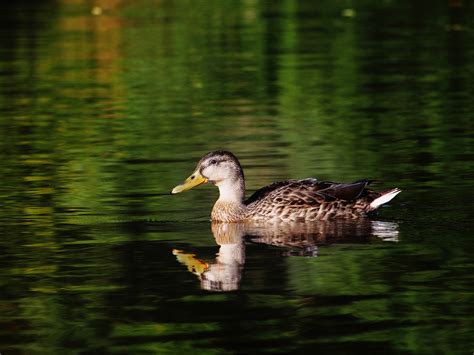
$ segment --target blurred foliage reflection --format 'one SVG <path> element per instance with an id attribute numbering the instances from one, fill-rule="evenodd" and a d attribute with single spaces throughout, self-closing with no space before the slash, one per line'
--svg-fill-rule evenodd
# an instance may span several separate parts
<path id="1" fill-rule="evenodd" d="M 474 26 L 473 5 L 466 1 L 276 1 L 50 0 L 5 2 L 0 13 L 0 150 L 1 246 L 0 351 L 59 353 L 77 351 L 178 353 L 201 350 L 210 353 L 257 351 L 347 351 L 464 353 L 472 350 L 473 265 L 472 218 Z M 398 186 L 404 190 L 392 207 L 382 210 L 382 218 L 396 220 L 399 243 L 383 243 L 367 231 L 366 239 L 320 246 L 316 258 L 293 257 L 281 244 L 247 244 L 246 258 L 239 291 L 215 294 L 200 290 L 198 282 L 175 259 L 172 249 L 190 250 L 206 260 L 214 260 L 218 251 L 207 218 L 217 192 L 206 186 L 176 198 L 166 195 L 170 188 L 187 176 L 202 153 L 218 148 L 231 150 L 242 159 L 250 191 L 278 179 L 312 177 L 334 180 L 379 179 L 387 186 Z"/>

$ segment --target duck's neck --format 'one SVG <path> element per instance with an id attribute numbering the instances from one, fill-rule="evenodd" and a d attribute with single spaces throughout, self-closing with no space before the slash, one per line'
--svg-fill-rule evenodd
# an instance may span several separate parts
<path id="1" fill-rule="evenodd" d="M 211 216 L 213 221 L 230 222 L 236 222 L 244 219 L 245 205 L 244 206 L 245 185 L 244 180 L 240 178 L 233 180 L 225 180 L 215 184 L 218 186 L 220 195 L 213 208 Z"/>
<path id="2" fill-rule="evenodd" d="M 237 178 L 234 180 L 224 180 L 215 184 L 219 189 L 220 195 L 218 201 L 235 204 L 243 204 L 245 191 L 245 184 L 243 178 Z"/>

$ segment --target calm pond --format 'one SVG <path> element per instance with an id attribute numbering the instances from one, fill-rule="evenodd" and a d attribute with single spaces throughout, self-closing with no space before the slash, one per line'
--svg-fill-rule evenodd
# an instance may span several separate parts
<path id="1" fill-rule="evenodd" d="M 473 235 L 474 107 L 474 5 L 468 1 L 264 1 L 53 0 L 47 1 L 6 1 L 0 12 L 0 170 L 2 181 L 0 188 L 0 354 L 125 353 L 129 354 L 350 353 L 472 354 L 474 350 L 474 245 Z M 397 187 L 403 190 L 377 217 L 358 224 L 343 221 L 249 230 L 237 225 L 219 226 L 208 221 L 218 190 L 207 185 L 173 197 L 168 192 L 191 173 L 200 156 L 215 149 L 227 149 L 239 156 L 246 175 L 247 195 L 273 181 L 305 177 L 348 182 L 364 178 L 379 179 L 378 190 Z"/>

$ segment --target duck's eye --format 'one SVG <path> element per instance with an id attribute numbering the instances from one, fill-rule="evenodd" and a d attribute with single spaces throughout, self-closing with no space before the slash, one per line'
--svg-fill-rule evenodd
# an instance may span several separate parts
<path id="1" fill-rule="evenodd" d="M 217 161 L 215 159 L 211 159 L 213 160 L 210 160 L 209 164 L 212 165 L 218 164 L 217 163 Z"/>

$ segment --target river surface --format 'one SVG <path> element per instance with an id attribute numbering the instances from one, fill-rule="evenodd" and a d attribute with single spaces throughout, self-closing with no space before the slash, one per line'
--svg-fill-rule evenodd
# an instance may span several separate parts
<path id="1" fill-rule="evenodd" d="M 474 241 L 473 237 L 474 129 L 474 6 L 467 1 L 196 1 L 96 1 L 6 1 L 0 13 L 0 250 L 0 354 L 124 353 L 128 354 L 353 353 L 473 354 L 474 348 Z M 356 223 L 342 221 L 248 229 L 245 225 L 211 225 L 209 215 L 218 190 L 206 185 L 172 197 L 169 190 L 189 176 L 201 155 L 216 149 L 227 149 L 239 156 L 245 172 L 248 194 L 273 181 L 307 177 L 348 182 L 364 178 L 380 180 L 375 189 L 397 187 L 403 190 L 376 218 Z"/>

